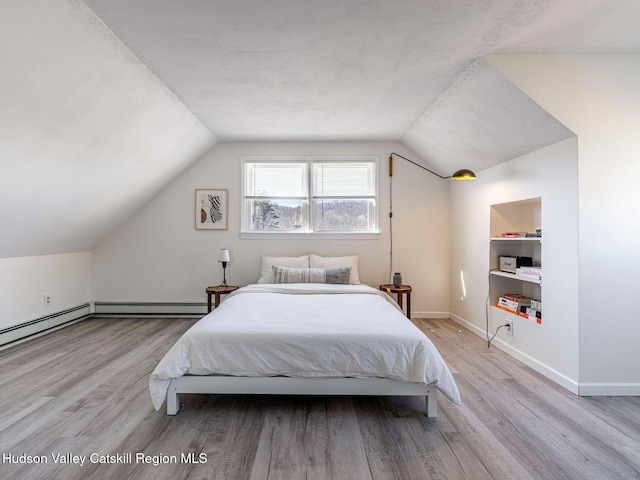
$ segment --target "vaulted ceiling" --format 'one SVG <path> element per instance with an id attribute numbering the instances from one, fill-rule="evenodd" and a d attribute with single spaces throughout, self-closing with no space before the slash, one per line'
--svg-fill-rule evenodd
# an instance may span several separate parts
<path id="1" fill-rule="evenodd" d="M 89 250 L 174 177 L 218 141 L 255 140 L 400 140 L 416 152 L 429 167 L 445 174 L 463 166 L 480 170 L 573 135 L 484 61 L 486 55 L 523 54 L 639 53 L 640 49 L 640 2 L 620 0 L 426 0 L 269 0 L 208 1 L 204 0 L 89 0 L 85 1 L 5 0 L 0 5 L 0 104 L 0 223 L 5 227 L 0 232 L 0 257 Z"/>

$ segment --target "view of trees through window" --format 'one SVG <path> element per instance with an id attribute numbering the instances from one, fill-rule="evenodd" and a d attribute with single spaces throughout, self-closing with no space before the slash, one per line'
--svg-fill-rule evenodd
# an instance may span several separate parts
<path id="1" fill-rule="evenodd" d="M 319 230 L 342 231 L 366 231 L 369 227 L 369 201 L 365 200 L 330 200 L 326 201 L 319 201 L 316 205 L 316 223 Z"/>
<path id="2" fill-rule="evenodd" d="M 302 206 L 289 206 L 280 204 L 276 201 L 270 200 L 258 200 L 253 203 L 252 224 L 252 230 L 262 231 L 275 230 L 281 230 L 285 231 L 301 229 L 303 226 Z"/>
<path id="3" fill-rule="evenodd" d="M 316 202 L 316 224 L 318 230 L 339 231 L 363 231 L 368 229 L 369 223 L 369 201 L 363 200 L 333 200 Z M 277 230 L 284 231 L 295 231 L 304 227 L 302 205 L 292 206 L 281 204 L 274 200 L 257 200 L 253 202 L 251 225 L 252 230 L 261 231 Z"/>

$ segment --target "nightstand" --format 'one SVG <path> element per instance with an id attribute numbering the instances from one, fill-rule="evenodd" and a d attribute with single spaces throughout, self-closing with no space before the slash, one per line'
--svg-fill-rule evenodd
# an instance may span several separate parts
<path id="1" fill-rule="evenodd" d="M 412 287 L 407 285 L 403 285 L 399 287 L 396 287 L 392 284 L 383 284 L 385 285 L 380 285 L 379 289 L 388 293 L 395 293 L 397 297 L 397 303 L 401 310 L 403 307 L 403 295 L 406 294 L 407 300 L 407 310 L 406 314 L 408 318 L 410 318 L 411 312 L 411 307 L 410 298 Z"/>
<path id="2" fill-rule="evenodd" d="M 221 296 L 232 292 L 238 289 L 238 286 L 221 286 L 211 286 L 206 288 L 206 292 L 208 301 L 208 312 L 212 312 L 212 301 L 211 297 L 213 293 L 215 297 L 214 304 L 214 309 L 220 304 Z"/>

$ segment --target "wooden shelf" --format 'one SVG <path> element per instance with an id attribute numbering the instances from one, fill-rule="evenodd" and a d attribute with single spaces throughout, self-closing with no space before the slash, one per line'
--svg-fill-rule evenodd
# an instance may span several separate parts
<path id="1" fill-rule="evenodd" d="M 542 237 L 523 237 L 511 238 L 495 237 L 491 237 L 490 240 L 493 241 L 518 241 L 533 242 L 537 242 L 542 243 Z"/>
<path id="2" fill-rule="evenodd" d="M 541 285 L 541 280 L 530 279 L 525 277 L 519 276 L 515 274 L 498 270 L 491 270 L 489 274 L 502 277 L 535 284 Z"/>
<path id="3" fill-rule="evenodd" d="M 499 308 L 495 305 L 491 305 L 491 309 L 492 309 L 495 315 L 503 315 L 508 316 L 505 318 L 514 317 L 526 321 L 534 325 L 542 326 L 542 321 L 538 322 L 538 321 L 529 320 L 528 316 L 525 316 L 510 312 L 506 310 Z"/>

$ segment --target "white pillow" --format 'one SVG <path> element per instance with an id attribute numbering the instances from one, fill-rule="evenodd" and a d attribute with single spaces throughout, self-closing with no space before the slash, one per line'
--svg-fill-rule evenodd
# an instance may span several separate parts
<path id="1" fill-rule="evenodd" d="M 272 267 L 275 265 L 277 266 L 297 268 L 309 268 L 309 255 L 306 255 L 298 257 L 278 257 L 262 255 L 261 268 L 261 274 L 257 283 L 274 283 L 274 279 Z"/>
<path id="2" fill-rule="evenodd" d="M 358 268 L 359 256 L 355 255 L 338 257 L 324 257 L 313 254 L 309 255 L 310 268 L 330 268 L 351 267 L 350 284 L 360 284 Z"/>

